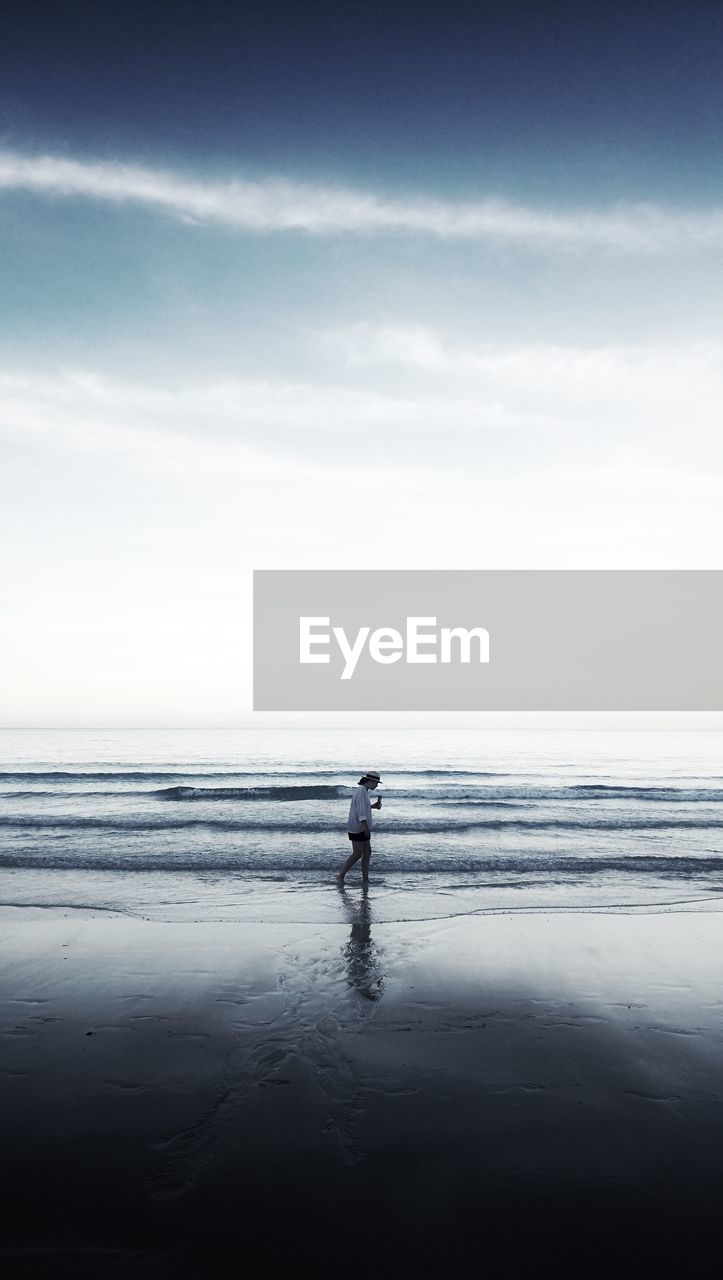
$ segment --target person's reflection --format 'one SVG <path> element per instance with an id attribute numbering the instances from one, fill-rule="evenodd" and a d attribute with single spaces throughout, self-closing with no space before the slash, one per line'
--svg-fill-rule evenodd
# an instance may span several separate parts
<path id="1" fill-rule="evenodd" d="M 351 926 L 350 938 L 342 952 L 346 968 L 348 981 L 364 998 L 375 1001 L 381 998 L 383 992 L 384 976 L 380 967 L 377 950 L 371 936 L 372 916 L 368 886 L 363 884 L 360 900 L 353 899 L 344 887 L 341 892 L 344 909 Z"/>

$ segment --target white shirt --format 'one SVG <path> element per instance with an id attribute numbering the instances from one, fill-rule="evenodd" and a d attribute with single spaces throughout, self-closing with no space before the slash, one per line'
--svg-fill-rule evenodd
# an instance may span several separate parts
<path id="1" fill-rule="evenodd" d="M 371 803 L 368 789 L 361 783 L 355 789 L 351 801 L 348 820 L 348 832 L 358 832 L 363 830 L 363 821 L 367 822 L 370 832 L 372 827 L 372 814 Z"/>

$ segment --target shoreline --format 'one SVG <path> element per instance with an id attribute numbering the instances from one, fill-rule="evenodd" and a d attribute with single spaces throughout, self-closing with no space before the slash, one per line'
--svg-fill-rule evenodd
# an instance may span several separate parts
<path id="1" fill-rule="evenodd" d="M 723 1117 L 719 1072 L 723 1042 L 723 1002 L 715 984 L 723 925 L 714 911 L 520 913 L 407 922 L 378 922 L 358 889 L 349 891 L 345 924 L 161 922 L 61 908 L 30 920 L 19 907 L 3 913 L 1 1003 L 8 1221 L 2 1253 L 11 1274 L 141 1276 L 222 1275 L 240 1249 L 238 1219 L 271 1223 L 268 1245 L 277 1260 L 337 1268 L 369 1214 L 371 1247 L 385 1246 L 376 1270 L 439 1258 L 472 1269 L 473 1261 L 530 1263 L 541 1244 L 573 1255 L 576 1248 L 619 1250 L 632 1230 L 645 1254 L 665 1260 L 683 1239 L 670 1225 L 684 1223 L 688 1256 L 706 1248 L 723 1182 L 718 1163 Z M 596 1218 L 608 1215 L 602 1242 Z"/>

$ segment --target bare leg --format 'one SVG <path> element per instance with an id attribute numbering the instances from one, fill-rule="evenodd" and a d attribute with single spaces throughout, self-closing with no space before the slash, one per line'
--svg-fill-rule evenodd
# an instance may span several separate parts
<path id="1" fill-rule="evenodd" d="M 343 882 L 345 876 L 351 868 L 363 855 L 363 844 L 359 841 L 352 841 L 352 852 L 344 864 L 341 870 L 336 877 L 339 883 Z"/>
<path id="2" fill-rule="evenodd" d="M 362 855 L 362 879 L 365 884 L 369 882 L 369 869 L 371 854 L 371 845 L 370 841 L 364 843 L 364 851 Z"/>

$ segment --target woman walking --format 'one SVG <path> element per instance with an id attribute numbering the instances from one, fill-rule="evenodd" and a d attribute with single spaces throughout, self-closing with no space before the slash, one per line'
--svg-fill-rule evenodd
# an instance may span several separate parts
<path id="1" fill-rule="evenodd" d="M 347 828 L 348 837 L 352 844 L 352 852 L 337 875 L 337 883 L 341 886 L 348 871 L 360 858 L 362 862 L 362 877 L 364 884 L 369 882 L 369 866 L 371 855 L 371 846 L 372 808 L 381 809 L 381 797 L 372 804 L 368 792 L 375 789 L 381 780 L 379 772 L 372 770 L 363 775 L 353 793 L 350 805 Z"/>

